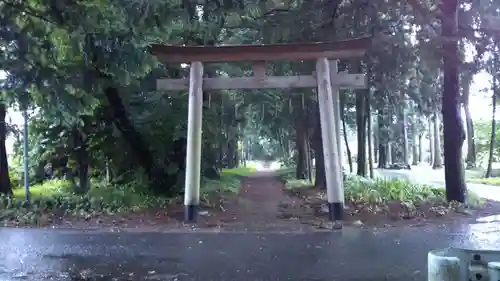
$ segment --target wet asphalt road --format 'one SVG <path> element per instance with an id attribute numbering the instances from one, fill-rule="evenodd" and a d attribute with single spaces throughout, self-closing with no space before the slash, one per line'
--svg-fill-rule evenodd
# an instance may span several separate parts
<path id="1" fill-rule="evenodd" d="M 288 234 L 272 233 L 263 234 L 255 233 L 124 233 L 23 229 L 0 229 L 0 280 L 185 280 L 216 281 L 299 280 L 426 280 L 426 259 L 428 250 L 453 246 L 462 246 L 489 249 L 500 248 L 500 224 L 496 222 L 460 227 L 423 227 L 399 229 L 393 228 L 376 230 L 346 229 L 342 231 Z"/>

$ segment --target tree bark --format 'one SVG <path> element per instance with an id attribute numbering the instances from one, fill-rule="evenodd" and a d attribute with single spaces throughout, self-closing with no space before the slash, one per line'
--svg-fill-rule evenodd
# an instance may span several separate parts
<path id="1" fill-rule="evenodd" d="M 408 137 L 407 123 L 406 104 L 406 100 L 403 100 L 403 105 L 401 109 L 401 128 L 403 136 L 403 165 L 405 166 L 409 165 L 409 147 L 408 142 L 409 144 Z"/>
<path id="2" fill-rule="evenodd" d="M 467 142 L 468 146 L 466 158 L 466 168 L 471 169 L 476 167 L 476 154 L 475 147 L 474 134 L 473 121 L 471 116 L 469 104 L 470 100 L 470 87 L 473 77 L 474 73 L 469 67 L 463 74 L 461 78 L 462 90 L 463 91 L 462 95 L 463 109 L 464 107 L 467 138 Z"/>
<path id="3" fill-rule="evenodd" d="M 7 110 L 6 106 L 4 102 L 0 102 L 0 194 L 6 195 L 8 196 L 12 195 L 12 190 L 9 172 L 8 167 L 9 169 L 6 147 L 5 143 L 7 135 L 6 118 Z"/>
<path id="4" fill-rule="evenodd" d="M 75 155 L 79 182 L 76 189 L 75 188 L 75 193 L 80 194 L 86 194 L 90 189 L 90 177 L 89 173 L 90 157 L 88 150 L 88 146 L 86 132 L 85 127 L 89 125 L 85 123 L 84 129 L 73 128 L 73 150 Z"/>
<path id="5" fill-rule="evenodd" d="M 412 150 L 413 154 L 412 161 L 412 165 L 418 165 L 419 156 L 418 155 L 419 150 L 419 146 L 417 142 L 418 140 L 417 124 L 416 120 L 416 116 L 413 117 L 412 126 Z"/>
<path id="6" fill-rule="evenodd" d="M 442 162 L 441 149 L 441 140 L 439 126 L 440 128 L 439 116 L 437 112 L 435 110 L 434 114 L 433 131 L 434 139 L 433 137 L 434 142 L 433 149 L 434 147 L 433 160 L 434 160 L 433 165 L 433 169 L 437 169 L 442 168 L 443 164 Z"/>
<path id="7" fill-rule="evenodd" d="M 347 128 L 345 120 L 345 114 L 344 116 L 345 110 L 344 111 L 345 105 L 345 95 L 344 93 L 340 93 L 340 111 L 342 123 L 343 131 L 343 136 L 346 149 L 347 158 L 349 167 L 349 172 L 353 174 L 353 169 L 352 156 L 348 140 L 347 132 Z"/>
<path id="8" fill-rule="evenodd" d="M 422 142 L 423 140 L 423 133 L 420 133 L 418 137 L 418 162 L 420 163 L 422 162 L 423 146 Z"/>
<path id="9" fill-rule="evenodd" d="M 432 120 L 430 116 L 427 118 L 428 126 L 428 131 L 429 147 L 428 160 L 430 165 L 432 166 L 434 159 L 434 145 L 433 132 L 434 130 Z"/>
<path id="10" fill-rule="evenodd" d="M 393 146 L 391 141 L 390 140 L 387 144 L 387 166 L 391 166 L 393 163 Z"/>
<path id="11" fill-rule="evenodd" d="M 373 152 L 372 139 L 372 124 L 371 107 L 369 103 L 370 99 L 370 95 L 367 95 L 367 138 L 368 158 L 368 166 L 370 178 L 374 178 L 373 163 L 373 155 L 372 150 Z"/>
<path id="12" fill-rule="evenodd" d="M 378 168 L 383 169 L 383 168 L 387 168 L 388 162 L 388 157 L 387 159 L 388 153 L 387 135 L 383 135 L 385 131 L 384 127 L 386 124 L 384 116 L 384 113 L 382 109 L 378 109 L 377 116 L 378 129 L 377 131 L 378 135 L 377 139 L 378 147 Z"/>
<path id="13" fill-rule="evenodd" d="M 365 177 L 367 175 L 366 166 L 366 118 L 365 114 L 366 110 L 365 108 L 366 104 L 365 105 L 366 99 L 365 100 L 366 90 L 357 90 L 356 93 L 356 114 L 357 136 L 357 144 L 358 148 L 357 157 L 357 175 Z"/>
<path id="14" fill-rule="evenodd" d="M 293 97 L 293 103 L 295 122 L 295 131 L 296 157 L 296 179 L 307 179 L 307 134 L 306 129 L 304 109 L 302 99 L 303 99 L 303 95 Z"/>
<path id="15" fill-rule="evenodd" d="M 443 119 L 444 141 L 445 182 L 446 186 L 446 199 L 449 201 L 456 201 L 464 203 L 466 199 L 467 189 L 464 174 L 464 169 L 462 161 L 462 153 L 461 149 L 465 136 L 460 110 L 460 100 L 458 72 L 459 62 L 457 38 L 458 38 L 458 24 L 457 20 L 459 5 L 459 0 L 442 0 L 441 4 L 442 10 L 442 36 L 447 40 L 443 40 L 443 75 L 444 81 L 443 85 L 442 108 Z"/>
<path id="16" fill-rule="evenodd" d="M 307 172 L 307 178 L 311 183 L 313 179 L 313 174 L 312 153 L 311 143 L 309 135 L 309 131 L 308 129 L 308 133 L 306 145 L 306 154 Z"/>
<path id="17" fill-rule="evenodd" d="M 319 110 L 319 106 L 317 103 L 314 108 L 314 125 L 313 140 L 312 140 L 315 159 L 315 187 L 326 188 L 326 182 L 325 167 L 323 151 L 322 137 L 320 115 Z"/>
<path id="18" fill-rule="evenodd" d="M 491 134 L 489 148 L 489 153 L 487 169 L 485 175 L 486 179 L 487 178 L 491 177 L 492 173 L 492 166 L 493 160 L 494 150 L 496 135 L 496 90 L 494 90 L 494 94 L 492 96 L 492 109 L 491 130 Z"/>
<path id="19" fill-rule="evenodd" d="M 491 177 L 492 173 L 492 169 L 494 150 L 496 135 L 496 107 L 498 91 L 498 87 L 497 76 L 493 74 L 493 82 L 492 107 L 491 130 L 491 135 L 489 147 L 489 153 L 487 169 L 485 175 L 486 179 L 487 178 Z M 495 54 L 494 53 L 495 59 L 495 63 L 496 61 L 496 57 L 499 55 Z M 496 67 L 496 62 L 495 65 Z"/>

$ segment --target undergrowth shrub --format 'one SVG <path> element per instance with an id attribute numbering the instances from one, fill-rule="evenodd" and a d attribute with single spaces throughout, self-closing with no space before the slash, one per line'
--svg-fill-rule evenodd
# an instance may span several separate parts
<path id="1" fill-rule="evenodd" d="M 400 201 L 410 205 L 426 202 L 445 203 L 445 191 L 443 187 L 439 187 L 422 184 L 414 184 L 406 180 L 400 179 L 383 179 L 379 178 L 375 179 L 368 178 L 355 175 L 347 175 L 344 181 L 344 188 L 345 198 L 347 202 L 369 204 L 384 204 L 391 201 Z M 288 180 L 286 185 L 288 189 L 310 188 L 314 185 L 307 180 Z M 484 200 L 480 198 L 474 193 L 469 193 L 467 205 L 474 207 L 483 204 Z M 285 178 L 289 177 L 289 175 L 282 177 Z"/>
<path id="2" fill-rule="evenodd" d="M 115 184 L 93 181 L 91 190 L 86 195 L 80 195 L 72 193 L 72 183 L 64 180 L 48 180 L 41 184 L 34 185 L 30 188 L 31 202 L 28 203 L 25 199 L 26 194 L 24 189 L 15 189 L 13 197 L 0 196 L 0 220 L 16 220 L 21 223 L 27 223 L 34 224 L 42 214 L 53 214 L 61 216 L 68 215 L 85 218 L 86 219 L 103 214 L 109 215 L 121 212 L 136 211 L 147 207 L 158 206 L 167 202 L 167 199 L 159 197 L 154 197 L 142 191 L 148 189 L 139 182 L 131 182 L 127 184 Z"/>
<path id="3" fill-rule="evenodd" d="M 0 196 L 0 221 L 16 221 L 21 224 L 39 224 L 41 217 L 48 215 L 65 216 L 70 216 L 87 219 L 101 215 L 112 215 L 116 213 L 132 212 L 154 207 L 160 207 L 180 198 L 168 198 L 155 196 L 150 193 L 144 177 L 139 176 L 129 181 L 119 180 L 115 183 L 111 183 L 94 179 L 90 182 L 92 187 L 87 194 L 81 195 L 73 193 L 73 183 L 69 181 L 60 179 L 48 180 L 30 187 L 31 202 L 26 202 L 26 191 L 22 188 L 14 188 L 12 197 Z M 239 190 L 240 182 L 237 175 L 245 173 L 249 173 L 249 169 L 240 171 L 223 171 L 219 180 L 213 180 L 203 179 L 201 189 L 201 201 L 207 201 L 210 193 L 219 192 L 235 193 Z"/>
<path id="4" fill-rule="evenodd" d="M 489 178 L 472 178 L 468 180 L 469 182 L 483 184 L 487 185 L 500 186 L 500 177 L 493 177 Z"/>
<path id="5" fill-rule="evenodd" d="M 344 183 L 345 189 L 345 195 L 347 200 L 355 202 L 361 201 L 371 203 L 380 203 L 395 200 L 409 202 L 417 202 L 433 200 L 444 198 L 444 191 L 443 189 L 421 184 L 413 184 L 406 180 L 394 179 L 373 179 L 356 176 L 347 176 Z"/>

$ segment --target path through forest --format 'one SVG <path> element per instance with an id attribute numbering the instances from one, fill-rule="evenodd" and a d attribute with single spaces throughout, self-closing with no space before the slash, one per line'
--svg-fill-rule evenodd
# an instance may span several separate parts
<path id="1" fill-rule="evenodd" d="M 224 224 L 228 223 L 234 226 L 239 225 L 243 226 L 247 229 L 257 230 L 262 229 L 279 229 L 286 226 L 288 230 L 291 226 L 289 220 L 283 220 L 283 207 L 293 205 L 297 202 L 291 197 L 284 193 L 285 185 L 279 178 L 276 172 L 272 171 L 259 171 L 249 176 L 243 177 L 241 181 L 241 187 L 238 195 L 227 204 L 225 214 L 226 219 L 221 219 Z M 303 228 L 294 223 L 294 229 Z"/>
<path id="2" fill-rule="evenodd" d="M 259 219 L 265 216 L 276 216 L 279 214 L 278 207 L 282 200 L 285 185 L 278 180 L 276 173 L 272 172 L 264 171 L 262 172 L 257 172 L 250 176 L 243 178 L 241 184 L 238 201 L 241 207 L 237 211 L 242 212 L 250 218 L 254 218 Z"/>

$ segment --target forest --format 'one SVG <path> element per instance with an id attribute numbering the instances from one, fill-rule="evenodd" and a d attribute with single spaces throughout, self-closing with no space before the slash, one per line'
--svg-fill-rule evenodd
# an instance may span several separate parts
<path id="1" fill-rule="evenodd" d="M 2 196 L 2 218 L 27 223 L 40 220 L 40 213 L 57 210 L 84 217 L 98 213 L 128 212 L 160 205 L 182 194 L 184 181 L 188 100 L 186 92 L 156 90 L 156 79 L 189 77 L 189 66 L 161 64 L 150 52 L 150 44 L 189 45 L 261 44 L 332 41 L 372 36 L 372 43 L 364 58 L 339 61 L 339 71 L 367 74 L 368 90 L 341 90 L 341 111 L 347 180 L 346 187 L 371 179 L 371 189 L 383 180 L 373 179 L 375 169 L 403 169 L 426 162 L 438 169 L 443 167 L 443 148 L 446 144 L 442 121 L 444 81 L 443 53 L 438 1 L 298 0 L 205 0 L 104 1 L 0 0 L 1 69 L 5 72 L 0 101 L 0 189 Z M 238 177 L 252 171 L 250 161 L 280 162 L 285 168 L 287 181 L 301 180 L 318 187 L 325 187 L 324 164 L 317 98 L 314 89 L 289 89 L 283 90 L 217 90 L 203 92 L 202 193 L 223 189 L 229 191 L 239 188 Z M 461 1 L 459 12 L 459 102 L 465 113 L 463 127 L 467 149 L 464 159 L 466 169 L 481 173 L 474 181 L 496 183 L 486 179 L 495 175 L 492 165 L 500 156 L 500 137 L 497 132 L 495 109 L 499 95 L 499 37 L 491 30 L 500 7 L 500 0 Z M 492 119 L 474 123 L 469 106 L 473 76 L 483 70 L 491 76 Z M 284 62 L 268 64 L 267 73 L 279 76 L 309 74 L 314 70 L 314 61 Z M 205 66 L 207 76 L 251 76 L 251 65 L 247 63 L 218 63 Z M 27 128 L 9 122 L 6 112 L 23 112 Z M 15 139 L 12 155 L 8 155 L 5 142 L 8 137 Z M 347 135 L 355 136 L 357 146 L 353 154 Z M 394 188 L 411 188 L 412 184 L 397 181 Z M 465 186 L 465 176 L 457 174 L 457 184 Z M 444 200 L 444 191 L 430 192 Z M 30 199 L 22 187 L 31 185 Z M 24 183 L 24 163 L 29 173 Z M 352 190 L 360 190 L 367 185 L 359 185 Z M 414 199 L 421 195 L 409 194 Z"/>

